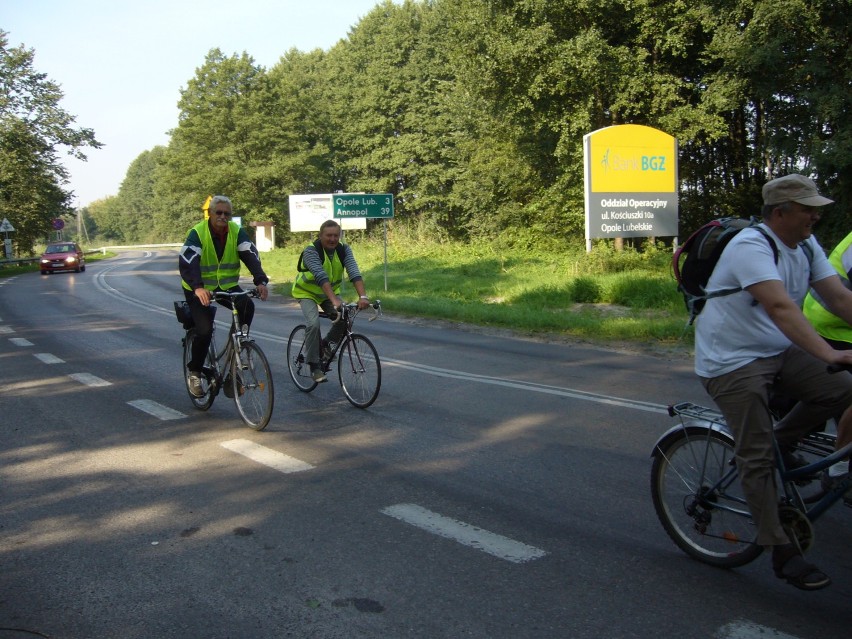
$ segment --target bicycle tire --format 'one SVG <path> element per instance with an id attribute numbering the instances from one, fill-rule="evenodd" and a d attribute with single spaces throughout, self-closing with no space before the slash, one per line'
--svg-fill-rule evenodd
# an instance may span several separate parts
<path id="1" fill-rule="evenodd" d="M 204 393 L 201 397 L 197 397 L 191 393 L 188 380 L 188 371 L 187 366 L 192 357 L 192 344 L 196 336 L 195 329 L 188 329 L 182 342 L 184 346 L 183 353 L 183 378 L 185 382 L 187 392 L 193 405 L 198 409 L 206 411 L 212 405 L 216 395 L 212 390 L 212 373 L 215 369 L 214 363 L 211 360 L 212 354 L 208 351 L 207 357 L 205 361 L 205 366 L 201 374 L 201 382 Z"/>
<path id="2" fill-rule="evenodd" d="M 302 324 L 297 326 L 292 330 L 288 339 L 286 356 L 287 356 L 288 371 L 293 382 L 300 391 L 306 392 L 310 392 L 316 388 L 317 384 L 313 379 L 309 366 L 304 353 L 304 348 L 306 325 Z"/>
<path id="3" fill-rule="evenodd" d="M 268 424 L 271 417 L 274 405 L 274 388 L 272 374 L 266 357 L 261 348 L 255 343 L 251 341 L 245 341 L 241 343 L 239 353 L 234 356 L 231 371 L 231 380 L 235 404 L 243 420 L 252 428 L 259 431 L 264 429 Z"/>
<path id="4" fill-rule="evenodd" d="M 712 486 L 731 471 L 734 457 L 733 442 L 727 437 L 713 430 L 701 427 L 684 429 L 655 448 L 651 474 L 651 492 L 656 513 L 668 535 L 681 550 L 694 559 L 716 567 L 731 568 L 742 566 L 756 559 L 764 549 L 755 543 L 757 531 L 745 504 L 738 475 L 731 474 L 726 485 L 710 492 Z M 738 512 L 729 512 L 726 507 Z"/>
<path id="5" fill-rule="evenodd" d="M 338 360 L 338 376 L 343 391 L 347 399 L 355 406 L 359 408 L 366 408 L 373 404 L 378 396 L 381 385 L 381 366 L 378 354 L 372 342 L 366 337 L 360 334 L 349 334 L 341 345 L 337 354 Z"/>

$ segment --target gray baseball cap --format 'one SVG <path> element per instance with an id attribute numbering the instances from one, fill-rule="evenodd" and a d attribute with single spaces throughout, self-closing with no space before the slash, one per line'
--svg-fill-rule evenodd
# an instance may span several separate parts
<path id="1" fill-rule="evenodd" d="M 788 202 L 796 202 L 807 206 L 818 207 L 833 203 L 834 201 L 820 195 L 813 180 L 800 174 L 791 174 L 767 182 L 762 189 L 764 205 L 773 205 Z"/>

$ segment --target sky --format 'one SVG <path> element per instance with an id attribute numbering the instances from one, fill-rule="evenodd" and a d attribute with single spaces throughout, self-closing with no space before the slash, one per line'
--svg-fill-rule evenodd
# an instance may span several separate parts
<path id="1" fill-rule="evenodd" d="M 179 92 L 192 79 L 211 48 L 219 47 L 226 56 L 247 52 L 258 64 L 270 69 L 290 48 L 308 52 L 318 48 L 328 50 L 347 35 L 381 0 L 240 0 L 236 2 L 179 0 L 0 0 L 0 30 L 6 31 L 9 47 L 23 46 L 34 50 L 33 68 L 61 86 L 65 98 L 59 104 L 76 119 L 75 126 L 94 129 L 96 139 L 104 145 L 101 149 L 84 149 L 89 161 L 82 162 L 69 157 L 62 160 L 70 173 L 68 188 L 74 192 L 73 206 L 80 207 L 117 193 L 129 166 L 142 152 L 168 143 L 168 131 L 177 125 Z"/>

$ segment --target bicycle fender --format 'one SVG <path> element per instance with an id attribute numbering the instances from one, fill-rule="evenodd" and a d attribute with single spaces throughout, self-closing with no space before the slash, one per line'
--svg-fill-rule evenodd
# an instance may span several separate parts
<path id="1" fill-rule="evenodd" d="M 718 423 L 708 420 L 696 420 L 687 420 L 682 424 L 676 425 L 670 428 L 658 438 L 651 452 L 651 457 L 655 456 L 668 445 L 669 441 L 678 437 L 682 436 L 684 432 L 689 436 L 695 436 L 699 437 L 707 434 L 708 430 L 713 431 L 721 435 L 729 441 L 732 446 L 735 444 L 734 438 L 729 428 Z"/>

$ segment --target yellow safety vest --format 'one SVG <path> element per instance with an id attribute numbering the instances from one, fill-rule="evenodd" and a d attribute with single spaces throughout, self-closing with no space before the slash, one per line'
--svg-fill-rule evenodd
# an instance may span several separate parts
<path id="1" fill-rule="evenodd" d="M 208 223 L 206 220 L 196 225 L 194 229 L 198 235 L 201 242 L 201 275 L 204 288 L 210 291 L 218 289 L 227 290 L 236 287 L 239 279 L 240 263 L 237 248 L 237 240 L 240 228 L 235 222 L 229 222 L 228 234 L 221 262 L 219 261 Z M 183 280 L 183 289 L 190 290 L 189 285 Z"/>
<path id="2" fill-rule="evenodd" d="M 807 295 L 803 304 L 803 312 L 819 334 L 828 339 L 836 341 L 852 342 L 852 327 L 844 320 L 830 312 L 822 299 L 812 289 Z M 844 285 L 850 289 L 850 284 L 842 261 L 843 255 L 852 244 L 852 232 L 832 251 L 829 257 L 830 262 L 838 272 Z"/>
<path id="3" fill-rule="evenodd" d="M 317 284 L 313 275 L 309 270 L 298 272 L 292 288 L 292 297 L 299 299 L 312 299 L 319 304 L 327 298 L 321 287 Z M 323 258 L 323 268 L 328 275 L 333 292 L 338 296 L 340 292 L 344 270 L 344 266 L 336 249 L 332 254 L 331 258 L 320 246 L 319 251 Z M 316 245 L 307 246 L 305 250 L 316 250 Z"/>

